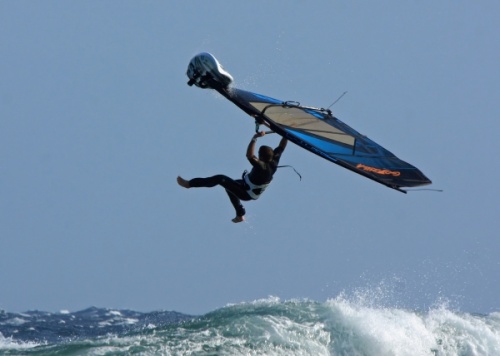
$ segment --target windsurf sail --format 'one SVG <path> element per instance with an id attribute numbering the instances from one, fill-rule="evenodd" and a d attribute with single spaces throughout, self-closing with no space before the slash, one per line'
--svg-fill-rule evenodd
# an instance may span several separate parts
<path id="1" fill-rule="evenodd" d="M 188 72 L 190 80 L 189 85 L 195 84 L 200 87 L 214 89 L 241 109 L 256 119 L 256 123 L 268 125 L 273 131 L 305 149 L 332 162 L 393 189 L 406 193 L 403 188 L 416 187 L 432 183 L 419 169 L 397 157 L 392 153 L 366 136 L 361 134 L 334 116 L 330 110 L 300 105 L 298 102 L 278 100 L 267 96 L 231 87 L 232 77 L 227 77 L 225 72 L 212 54 L 202 53 L 191 60 L 190 66 L 197 57 L 196 63 L 203 63 L 198 57 L 210 58 L 211 65 L 199 67 L 195 69 L 199 75 L 195 78 Z"/>

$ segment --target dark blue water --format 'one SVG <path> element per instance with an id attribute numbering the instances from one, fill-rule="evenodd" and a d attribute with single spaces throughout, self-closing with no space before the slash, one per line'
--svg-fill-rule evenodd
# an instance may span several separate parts
<path id="1" fill-rule="evenodd" d="M 73 313 L 68 312 L 52 313 L 37 311 L 30 311 L 23 313 L 11 313 L 0 310 L 0 354 L 18 354 L 22 349 L 24 353 L 39 351 L 47 348 L 40 346 L 80 344 L 83 340 L 90 344 L 94 340 L 105 337 L 141 333 L 161 326 L 172 325 L 178 325 L 195 317 L 171 311 L 157 311 L 149 313 L 144 313 L 127 310 L 115 310 L 93 307 Z"/>

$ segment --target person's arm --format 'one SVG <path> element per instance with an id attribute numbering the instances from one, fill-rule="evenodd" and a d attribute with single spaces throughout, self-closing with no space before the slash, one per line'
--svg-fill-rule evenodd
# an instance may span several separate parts
<path id="1" fill-rule="evenodd" d="M 246 155 L 247 159 L 251 161 L 255 160 L 259 160 L 258 159 L 255 155 L 255 146 L 257 138 L 265 135 L 265 132 L 263 131 L 260 132 L 255 134 L 250 142 L 248 146 Z"/>
<path id="2" fill-rule="evenodd" d="M 274 150 L 274 161 L 278 163 L 284 150 L 285 150 L 288 141 L 287 139 L 283 137 L 280 142 L 278 148 L 277 146 Z"/>
<path id="3" fill-rule="evenodd" d="M 288 140 L 284 137 L 281 140 L 279 145 L 278 148 L 280 148 L 282 152 L 284 151 L 287 145 Z"/>

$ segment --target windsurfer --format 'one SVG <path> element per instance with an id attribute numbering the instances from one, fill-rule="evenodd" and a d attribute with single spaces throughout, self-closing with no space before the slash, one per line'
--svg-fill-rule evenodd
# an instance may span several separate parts
<path id="1" fill-rule="evenodd" d="M 255 134 L 249 144 L 247 149 L 246 156 L 253 168 L 248 174 L 246 170 L 243 174 L 242 179 L 234 180 L 224 175 L 217 175 L 205 178 L 195 178 L 188 181 L 178 175 L 177 180 L 179 185 L 185 188 L 212 187 L 219 185 L 224 187 L 236 212 L 236 217 L 231 220 L 236 224 L 245 220 L 245 209 L 241 203 L 241 201 L 257 200 L 271 182 L 276 171 L 282 154 L 287 144 L 287 138 L 282 138 L 278 146 L 274 150 L 268 146 L 260 146 L 258 153 L 258 158 L 255 154 L 255 146 L 257 138 L 265 135 L 264 131 Z"/>

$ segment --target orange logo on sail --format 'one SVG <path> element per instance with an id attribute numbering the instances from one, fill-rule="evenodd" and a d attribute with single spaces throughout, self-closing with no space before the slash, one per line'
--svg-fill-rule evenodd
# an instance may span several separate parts
<path id="1" fill-rule="evenodd" d="M 392 175 L 395 177 L 400 176 L 401 173 L 398 171 L 393 171 L 386 169 L 381 169 L 364 165 L 365 164 L 358 164 L 356 167 L 356 168 L 361 169 L 368 172 L 372 172 L 377 174 L 386 175 Z"/>

